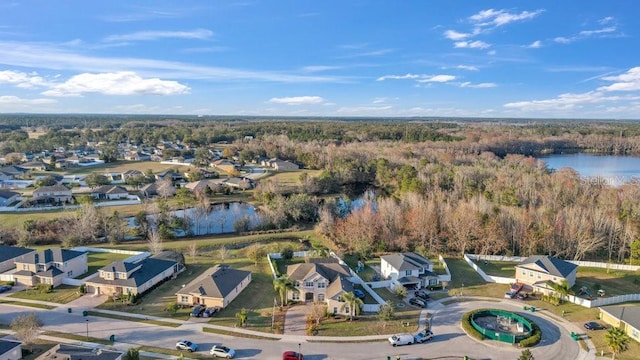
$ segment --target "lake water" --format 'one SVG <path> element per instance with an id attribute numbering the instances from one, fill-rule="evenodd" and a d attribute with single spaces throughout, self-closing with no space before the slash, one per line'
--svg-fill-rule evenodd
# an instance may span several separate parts
<path id="1" fill-rule="evenodd" d="M 580 153 L 574 154 L 562 154 L 539 157 L 539 159 L 545 161 L 549 169 L 571 168 L 577 171 L 584 181 L 604 184 L 612 186 L 617 186 L 634 181 L 640 180 L 640 157 L 603 155 L 599 155 Z"/>

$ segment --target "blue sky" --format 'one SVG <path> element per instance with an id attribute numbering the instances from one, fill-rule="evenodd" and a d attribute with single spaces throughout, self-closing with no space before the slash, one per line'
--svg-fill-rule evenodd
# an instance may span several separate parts
<path id="1" fill-rule="evenodd" d="M 614 118 L 640 118 L 640 24 L 637 20 L 640 4 L 637 0 L 595 1 L 478 1 L 287 0 L 169 1 L 3 0 L 0 4 L 0 112 L 111 113 L 300 116 L 412 116 Z"/>

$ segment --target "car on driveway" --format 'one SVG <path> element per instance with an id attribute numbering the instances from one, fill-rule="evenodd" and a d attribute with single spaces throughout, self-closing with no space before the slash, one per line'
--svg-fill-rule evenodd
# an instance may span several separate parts
<path id="1" fill-rule="evenodd" d="M 211 348 L 210 353 L 210 355 L 217 357 L 225 358 L 230 359 L 234 358 L 235 354 L 234 350 L 222 345 L 215 345 Z"/>
<path id="2" fill-rule="evenodd" d="M 434 335 L 433 335 L 432 331 L 426 329 L 414 334 L 414 339 L 416 343 L 422 343 L 426 341 L 428 341 L 432 339 Z"/>
<path id="3" fill-rule="evenodd" d="M 519 300 L 524 300 L 528 299 L 529 295 L 530 294 L 526 293 L 521 292 L 517 294 L 516 297 Z"/>
<path id="4" fill-rule="evenodd" d="M 303 360 L 304 358 L 303 354 L 295 352 L 296 351 L 285 351 L 282 356 L 282 360 Z"/>
<path id="5" fill-rule="evenodd" d="M 202 317 L 210 317 L 214 315 L 215 313 L 219 311 L 219 307 L 215 306 L 216 307 L 210 307 L 206 308 L 202 314 Z"/>
<path id="6" fill-rule="evenodd" d="M 430 298 L 430 296 L 426 291 L 422 290 L 417 290 L 414 295 L 424 300 L 429 300 Z"/>
<path id="7" fill-rule="evenodd" d="M 364 299 L 365 297 L 365 295 L 363 291 L 359 289 L 355 289 L 354 288 L 353 293 L 356 297 L 360 299 Z"/>
<path id="8" fill-rule="evenodd" d="M 204 306 L 200 305 L 196 305 L 193 309 L 190 315 L 192 317 L 201 317 L 204 312 L 206 308 Z"/>
<path id="9" fill-rule="evenodd" d="M 3 293 L 12 289 L 12 286 L 10 285 L 3 285 L 1 286 L 0 287 L 0 293 Z"/>
<path id="10" fill-rule="evenodd" d="M 193 352 L 197 351 L 198 347 L 198 345 L 188 340 L 181 340 L 176 343 L 176 349 L 179 350 L 185 350 L 189 352 Z"/>
<path id="11" fill-rule="evenodd" d="M 418 307 L 425 308 L 427 307 L 426 301 L 423 300 L 415 297 L 414 297 L 409 300 L 409 302 L 410 304 Z"/>
<path id="12" fill-rule="evenodd" d="M 592 322 L 588 322 L 584 324 L 584 327 L 588 330 L 601 330 L 605 329 L 605 327 L 597 322 L 593 321 Z"/>

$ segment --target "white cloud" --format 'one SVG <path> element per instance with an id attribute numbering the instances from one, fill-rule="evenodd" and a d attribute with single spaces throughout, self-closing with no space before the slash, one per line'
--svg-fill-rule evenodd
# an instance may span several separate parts
<path id="1" fill-rule="evenodd" d="M 555 42 L 563 44 L 567 44 L 572 42 L 576 39 L 574 38 L 561 37 L 558 37 L 554 38 L 554 40 Z"/>
<path id="2" fill-rule="evenodd" d="M 6 70 L 4 71 L 0 71 L 0 84 L 5 83 L 12 84 L 20 88 L 32 88 L 46 85 L 46 81 L 41 77 L 34 73 L 29 74 L 24 72 Z"/>
<path id="3" fill-rule="evenodd" d="M 542 42 L 540 40 L 536 40 L 527 46 L 527 48 L 540 48 L 542 46 Z"/>
<path id="4" fill-rule="evenodd" d="M 42 105 L 53 104 L 57 102 L 56 100 L 52 99 L 43 98 L 33 99 L 26 99 L 20 98 L 16 96 L 8 96 L 0 96 L 0 104 L 5 105 Z"/>
<path id="5" fill-rule="evenodd" d="M 73 76 L 66 82 L 52 86 L 49 90 L 43 92 L 42 95 L 53 96 L 80 96 L 86 93 L 99 93 L 105 95 L 169 95 L 184 94 L 190 92 L 188 87 L 175 81 L 162 80 L 158 78 L 143 78 L 132 72 L 126 72 L 121 72 L 92 74 L 94 73 L 85 73 Z"/>
<path id="6" fill-rule="evenodd" d="M 464 82 L 460 84 L 460 87 L 473 88 L 490 88 L 497 87 L 497 84 L 493 83 L 480 83 L 474 84 L 470 82 Z"/>
<path id="7" fill-rule="evenodd" d="M 373 99 L 372 103 L 374 104 L 378 104 L 385 103 L 387 100 L 387 98 L 381 97 L 382 98 L 377 98 Z"/>
<path id="8" fill-rule="evenodd" d="M 318 65 L 314 66 L 307 66 L 302 68 L 302 71 L 307 72 L 319 72 L 333 70 L 339 69 L 342 67 L 338 66 L 329 66 L 321 65 Z"/>
<path id="9" fill-rule="evenodd" d="M 338 108 L 335 112 L 342 114 L 348 114 L 360 116 L 365 115 L 363 116 L 374 115 L 380 115 L 381 110 L 382 112 L 393 109 L 392 105 L 387 105 L 383 106 L 364 106 L 344 107 Z"/>
<path id="10" fill-rule="evenodd" d="M 612 85 L 604 86 L 597 89 L 603 91 L 633 91 L 640 90 L 640 67 L 635 67 L 630 69 L 625 73 L 615 76 L 607 76 L 600 79 L 614 82 Z"/>
<path id="11" fill-rule="evenodd" d="M 449 39 L 454 41 L 461 40 L 465 39 L 472 36 L 474 34 L 468 33 L 464 33 L 458 32 L 454 30 L 448 30 L 444 32 L 444 36 Z"/>
<path id="12" fill-rule="evenodd" d="M 296 97 L 290 97 L 272 98 L 267 102 L 271 103 L 291 105 L 314 104 L 322 104 L 326 100 L 319 96 L 298 96 Z"/>
<path id="13" fill-rule="evenodd" d="M 211 38 L 214 34 L 213 32 L 207 29 L 198 29 L 191 31 L 142 31 L 128 34 L 116 35 L 112 35 L 105 38 L 104 41 L 108 42 L 125 41 L 147 41 L 172 38 L 185 39 L 192 39 L 205 40 Z"/>
<path id="14" fill-rule="evenodd" d="M 587 37 L 590 36 L 603 34 L 615 32 L 616 31 L 616 27 L 608 27 L 604 28 L 595 30 L 590 30 L 580 31 L 579 35 Z"/>
<path id="15" fill-rule="evenodd" d="M 599 20 L 598 19 L 598 23 L 604 25 L 613 21 L 614 21 L 614 17 L 610 16 L 608 16 L 603 18 Z"/>
<path id="16" fill-rule="evenodd" d="M 490 47 L 491 45 L 486 43 L 482 41 L 477 41 L 469 42 L 465 41 L 461 41 L 459 42 L 455 42 L 454 45 L 455 48 L 468 48 L 485 49 Z"/>
<path id="17" fill-rule="evenodd" d="M 519 21 L 528 20 L 536 17 L 545 11 L 541 9 L 533 11 L 524 11 L 520 13 L 510 13 L 505 10 L 499 10 L 489 9 L 481 11 L 476 14 L 469 17 L 469 20 L 479 26 L 494 26 L 496 27 Z"/>
<path id="18" fill-rule="evenodd" d="M 382 81 L 390 79 L 416 79 L 424 77 L 426 75 L 421 75 L 406 73 L 408 74 L 402 75 L 388 75 L 382 76 L 376 79 L 376 81 Z"/>
<path id="19" fill-rule="evenodd" d="M 479 70 L 478 67 L 474 66 L 466 65 L 459 65 L 455 67 L 458 69 L 472 71 L 477 71 Z"/>
<path id="20" fill-rule="evenodd" d="M 416 81 L 420 82 L 419 83 L 441 82 L 439 83 L 452 81 L 456 79 L 456 76 L 450 75 L 435 75 L 433 76 L 427 77 Z"/>

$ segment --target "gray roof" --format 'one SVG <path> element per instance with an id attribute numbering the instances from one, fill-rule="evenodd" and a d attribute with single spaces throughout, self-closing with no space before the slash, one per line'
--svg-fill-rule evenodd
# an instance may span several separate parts
<path id="1" fill-rule="evenodd" d="M 151 258 L 147 258 L 132 264 L 137 265 L 141 265 L 140 269 L 133 272 L 128 279 L 116 279 L 110 280 L 98 277 L 88 280 L 87 283 L 94 283 L 119 286 L 132 287 L 137 287 L 147 282 L 158 275 L 174 266 L 178 266 L 178 263 L 174 261 Z M 118 265 L 111 265 L 122 261 L 118 261 L 102 268 L 103 270 L 115 266 L 120 266 Z M 129 265 L 123 265 L 125 269 Z"/>
<path id="2" fill-rule="evenodd" d="M 333 281 L 331 283 L 328 287 L 326 293 L 328 297 L 335 300 L 339 300 L 340 295 L 345 294 L 343 293 L 353 292 L 354 288 L 352 283 L 344 277 L 340 276 Z"/>
<path id="3" fill-rule="evenodd" d="M 135 268 L 140 266 L 140 263 L 133 263 L 121 261 L 115 261 L 107 265 L 100 269 L 100 270 L 108 272 L 116 272 L 127 273 Z"/>
<path id="4" fill-rule="evenodd" d="M 0 190 L 0 198 L 9 199 L 17 195 L 21 195 L 19 193 L 11 191 L 4 190 Z"/>
<path id="5" fill-rule="evenodd" d="M 534 264 L 540 267 L 546 271 L 551 275 L 566 278 L 575 270 L 578 266 L 570 262 L 546 255 L 535 255 L 529 257 L 516 266 L 520 266 L 530 264 Z"/>
<path id="6" fill-rule="evenodd" d="M 418 277 L 412 276 L 406 276 L 398 279 L 398 283 L 399 282 L 402 284 L 415 284 L 420 282 L 420 280 Z"/>
<path id="7" fill-rule="evenodd" d="M 64 344 L 59 344 L 52 348 L 42 355 L 37 358 L 39 360 L 109 360 L 115 360 L 123 356 L 124 353 L 116 351 L 86 347 L 76 345 Z"/>
<path id="8" fill-rule="evenodd" d="M 128 193 L 128 191 L 122 187 L 114 185 L 103 185 L 93 190 L 92 191 L 93 194 L 98 194 L 102 193 L 107 194 L 121 194 Z"/>
<path id="9" fill-rule="evenodd" d="M 302 281 L 315 273 L 319 274 L 330 282 L 332 282 L 340 276 L 351 277 L 350 271 L 346 265 L 342 265 L 338 263 L 300 263 L 287 266 L 287 274 L 289 278 L 295 281 Z"/>
<path id="10" fill-rule="evenodd" d="M 201 297 L 220 298 L 224 298 L 230 293 L 245 279 L 252 274 L 250 271 L 239 270 L 231 268 L 228 265 L 220 264 L 208 269 L 201 275 L 192 281 L 186 286 L 175 294 L 196 294 Z"/>
<path id="11" fill-rule="evenodd" d="M 0 339 L 0 355 L 6 354 L 8 352 L 21 345 L 21 343 L 19 342 Z"/>
<path id="12" fill-rule="evenodd" d="M 629 306 L 611 306 L 601 307 L 600 309 L 608 313 L 612 316 L 628 324 L 638 330 L 640 330 L 640 307 L 631 305 Z"/>
<path id="13" fill-rule="evenodd" d="M 86 252 L 81 252 L 72 250 L 68 250 L 59 248 L 55 248 L 53 249 L 47 249 L 41 252 L 35 252 L 29 253 L 22 258 L 19 262 L 23 263 L 38 264 L 53 262 L 64 262 L 86 254 Z"/>
<path id="14" fill-rule="evenodd" d="M 71 193 L 71 190 L 63 185 L 55 185 L 51 186 L 46 186 L 40 187 L 33 191 L 34 194 L 45 192 L 67 192 Z"/>
<path id="15" fill-rule="evenodd" d="M 2 262 L 22 256 L 36 250 L 25 248 L 12 246 L 0 245 L 0 262 Z"/>
<path id="16" fill-rule="evenodd" d="M 431 266 L 431 262 L 422 256 L 413 252 L 406 252 L 404 253 L 399 253 L 387 255 L 380 257 L 383 259 L 398 271 L 415 270 Z"/>
<path id="17" fill-rule="evenodd" d="M 1 168 L 0 167 L 0 172 L 11 175 L 21 175 L 28 171 L 27 170 L 23 168 L 13 165 L 8 165 L 10 166 L 5 166 Z"/>

